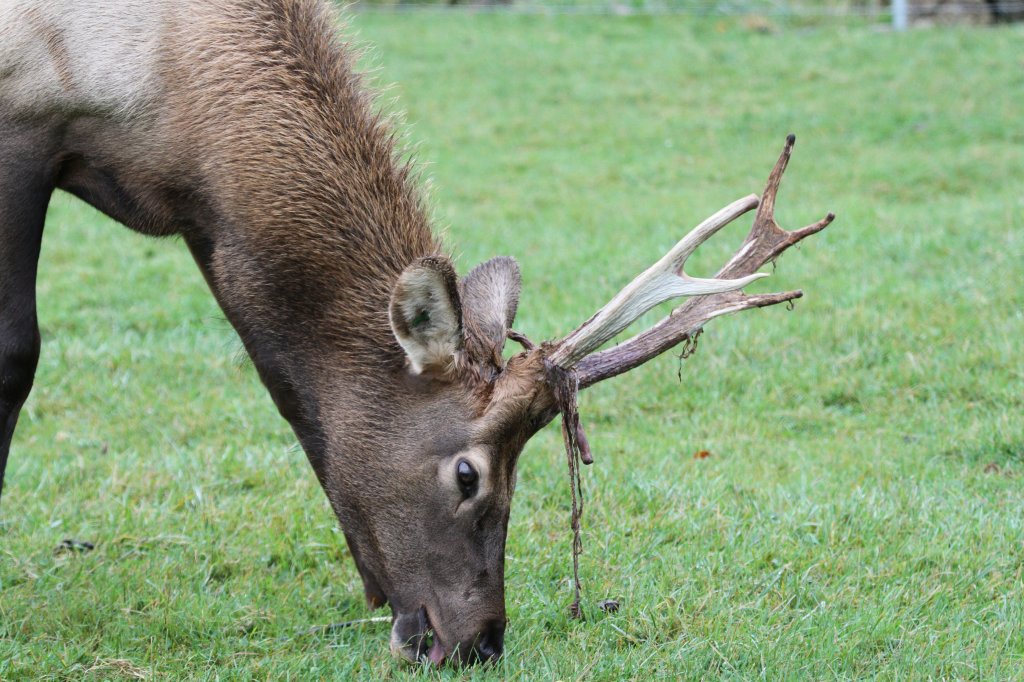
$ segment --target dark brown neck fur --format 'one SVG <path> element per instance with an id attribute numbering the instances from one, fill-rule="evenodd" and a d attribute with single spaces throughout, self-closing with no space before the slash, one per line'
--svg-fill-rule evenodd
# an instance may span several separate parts
<path id="1" fill-rule="evenodd" d="M 395 279 L 414 259 L 439 252 L 410 166 L 397 157 L 394 132 L 378 113 L 353 67 L 354 53 L 337 42 L 338 19 L 315 0 L 224 0 L 192 3 L 192 14 L 171 43 L 180 46 L 165 77 L 171 91 L 173 127 L 182 133 L 201 164 L 195 183 L 210 205 L 218 221 L 208 265 L 215 289 L 244 336 L 269 330 L 290 348 L 305 346 L 323 353 L 342 352 L 350 365 L 369 364 L 374 371 L 402 360 L 387 321 L 388 298 Z"/>

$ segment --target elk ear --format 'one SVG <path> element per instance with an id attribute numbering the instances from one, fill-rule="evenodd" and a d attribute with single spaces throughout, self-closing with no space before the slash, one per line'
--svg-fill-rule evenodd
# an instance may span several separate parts
<path id="1" fill-rule="evenodd" d="M 461 286 L 466 332 L 466 344 L 469 355 L 478 362 L 490 361 L 498 368 L 503 367 L 502 354 L 508 329 L 512 326 L 517 310 L 521 284 L 520 269 L 515 259 L 508 257 L 496 257 L 474 268 L 461 282 Z"/>
<path id="2" fill-rule="evenodd" d="M 390 322 L 395 337 L 406 353 L 414 372 L 420 373 L 429 368 L 443 369 L 453 361 L 455 353 L 462 349 L 462 312 L 455 271 L 449 259 L 431 256 L 420 259 L 403 271 L 393 289 L 389 310 Z"/>

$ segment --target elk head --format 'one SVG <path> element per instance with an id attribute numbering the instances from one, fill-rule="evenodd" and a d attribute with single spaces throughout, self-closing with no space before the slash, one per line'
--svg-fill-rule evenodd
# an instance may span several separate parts
<path id="1" fill-rule="evenodd" d="M 400 381 L 404 391 L 402 417 L 419 426 L 404 437 L 409 456 L 397 454 L 386 471 L 359 472 L 339 511 L 371 604 L 390 603 L 393 609 L 392 650 L 406 658 L 465 662 L 496 659 L 502 652 L 505 623 L 504 590 L 504 550 L 518 456 L 528 439 L 561 412 L 568 447 L 578 449 L 585 463 L 591 459 L 574 407 L 576 391 L 637 366 L 684 341 L 694 339 L 709 319 L 750 308 L 766 306 L 798 298 L 801 291 L 747 296 L 739 290 L 765 274 L 756 271 L 793 244 L 827 226 L 833 216 L 791 233 L 779 228 L 773 217 L 775 196 L 795 139 L 790 136 L 760 201 L 754 194 L 735 202 L 705 220 L 580 327 L 561 339 L 535 345 L 511 330 L 519 296 L 519 268 L 511 258 L 497 258 L 477 267 L 459 282 L 450 261 L 442 257 L 425 257 L 404 270 L 394 287 L 389 310 L 392 332 L 407 356 Z M 740 248 L 714 279 L 697 279 L 683 272 L 687 256 L 722 227 L 756 207 L 753 227 Z M 650 308 L 683 295 L 691 298 L 652 328 L 608 350 L 598 350 Z M 524 344 L 524 350 L 506 360 L 503 356 L 505 340 L 510 337 Z"/>

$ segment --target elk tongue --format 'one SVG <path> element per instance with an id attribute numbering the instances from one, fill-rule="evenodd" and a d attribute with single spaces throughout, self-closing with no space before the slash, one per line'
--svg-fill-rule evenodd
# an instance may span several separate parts
<path id="1" fill-rule="evenodd" d="M 435 665 L 441 665 L 445 659 L 445 654 L 444 649 L 440 642 L 436 640 L 436 635 L 435 638 L 435 642 L 429 650 L 427 655 L 430 661 Z"/>

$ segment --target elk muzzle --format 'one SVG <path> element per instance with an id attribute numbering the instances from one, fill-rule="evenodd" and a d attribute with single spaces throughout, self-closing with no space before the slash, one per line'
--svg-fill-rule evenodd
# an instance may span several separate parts
<path id="1" fill-rule="evenodd" d="M 428 661 L 435 665 L 451 664 L 460 665 L 494 662 L 500 658 L 503 652 L 505 625 L 505 617 L 486 619 L 469 636 L 449 640 L 435 627 L 428 610 L 424 605 L 412 612 L 400 613 L 396 611 L 391 632 L 391 650 L 394 655 L 412 662 Z"/>

